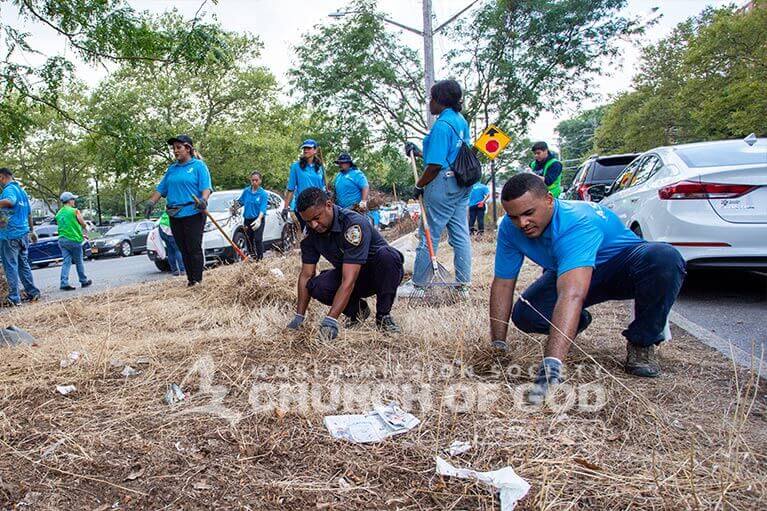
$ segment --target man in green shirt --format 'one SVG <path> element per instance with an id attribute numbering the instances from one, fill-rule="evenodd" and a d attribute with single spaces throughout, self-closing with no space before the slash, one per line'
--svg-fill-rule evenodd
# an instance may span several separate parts
<path id="1" fill-rule="evenodd" d="M 93 282 L 88 279 L 85 273 L 82 244 L 84 240 L 84 231 L 87 227 L 80 212 L 75 207 L 75 201 L 78 197 L 70 192 L 64 192 L 60 198 L 62 205 L 55 217 L 58 228 L 58 242 L 63 258 L 60 281 L 60 289 L 68 291 L 77 289 L 69 284 L 69 275 L 73 260 L 76 266 L 79 280 L 83 288 L 90 286 Z"/>

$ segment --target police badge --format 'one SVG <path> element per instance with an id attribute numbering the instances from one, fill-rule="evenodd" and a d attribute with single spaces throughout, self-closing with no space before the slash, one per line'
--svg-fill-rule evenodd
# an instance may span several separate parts
<path id="1" fill-rule="evenodd" d="M 345 231 L 344 236 L 347 241 L 352 245 L 359 246 L 362 240 L 362 233 L 361 229 L 359 225 L 352 225 Z"/>

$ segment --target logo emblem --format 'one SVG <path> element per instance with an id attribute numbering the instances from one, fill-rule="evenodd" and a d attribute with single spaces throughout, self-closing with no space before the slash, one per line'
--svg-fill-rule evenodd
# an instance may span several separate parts
<path id="1" fill-rule="evenodd" d="M 355 224 L 349 227 L 345 232 L 344 237 L 351 245 L 355 246 L 359 246 L 362 240 L 362 234 L 360 226 Z"/>

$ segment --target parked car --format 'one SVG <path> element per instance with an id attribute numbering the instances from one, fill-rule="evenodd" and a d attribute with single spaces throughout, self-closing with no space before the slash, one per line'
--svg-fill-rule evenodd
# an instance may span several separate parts
<path id="1" fill-rule="evenodd" d="M 242 209 L 235 215 L 231 215 L 230 208 L 233 201 L 239 197 L 241 190 L 215 191 L 210 196 L 208 202 L 208 211 L 233 241 L 244 253 L 248 253 L 246 237 L 243 225 Z M 296 230 L 291 220 L 286 221 L 282 219 L 281 213 L 284 203 L 284 199 L 272 191 L 267 191 L 268 201 L 263 240 L 266 249 L 277 248 L 284 251 L 292 249 L 296 241 Z M 239 257 L 211 221 L 207 220 L 204 229 L 203 246 L 206 265 L 217 263 L 234 263 Z M 164 244 L 159 235 L 159 228 L 155 227 L 149 236 L 147 244 L 147 254 L 160 271 L 170 271 Z"/>
<path id="2" fill-rule="evenodd" d="M 628 166 L 611 187 L 601 205 L 614 211 L 628 227 L 645 239 L 670 243 L 678 248 L 690 267 L 767 268 L 767 138 L 717 141 L 656 148 L 643 154 Z"/>
<path id="3" fill-rule="evenodd" d="M 36 268 L 48 267 L 51 263 L 59 262 L 63 259 L 60 248 L 58 244 L 58 238 L 57 225 L 42 225 L 34 229 L 38 237 L 38 242 L 30 244 L 28 251 L 30 264 Z M 89 260 L 92 256 L 90 240 L 86 239 L 82 243 L 84 257 Z"/>
<path id="4" fill-rule="evenodd" d="M 639 156 L 638 152 L 618 155 L 602 156 L 595 155 L 588 158 L 581 166 L 577 172 L 570 187 L 564 193 L 561 198 L 572 200 L 589 200 L 597 203 L 604 198 L 606 190 L 624 170 L 626 166 Z"/>
<path id="5" fill-rule="evenodd" d="M 148 220 L 134 222 L 125 222 L 114 226 L 104 233 L 103 237 L 100 237 L 93 240 L 93 257 L 114 256 L 120 256 L 125 257 L 140 253 L 146 250 L 147 241 L 147 237 L 154 227 L 154 223 Z"/>

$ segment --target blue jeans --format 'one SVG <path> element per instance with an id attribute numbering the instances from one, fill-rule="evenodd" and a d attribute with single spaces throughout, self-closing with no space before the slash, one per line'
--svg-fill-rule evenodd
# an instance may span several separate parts
<path id="1" fill-rule="evenodd" d="M 159 233 L 166 246 L 166 250 L 171 271 L 183 273 L 185 269 L 181 253 L 175 241 L 174 237 L 167 234 L 160 227 Z"/>
<path id="2" fill-rule="evenodd" d="M 74 261 L 79 281 L 82 284 L 88 281 L 85 271 L 83 257 L 82 243 L 59 237 L 58 244 L 62 254 L 63 259 L 60 278 L 60 287 L 65 287 L 69 285 L 69 272 Z"/>
<path id="3" fill-rule="evenodd" d="M 425 187 L 424 196 L 427 218 L 431 232 L 433 247 L 436 255 L 441 234 L 446 228 L 448 232 L 448 240 L 454 251 L 454 263 L 456 274 L 456 280 L 460 283 L 467 284 L 471 283 L 471 246 L 467 216 L 468 200 L 470 192 L 470 188 L 458 186 L 452 171 L 446 172 L 444 168 L 434 180 Z M 428 275 L 431 264 L 422 225 L 420 226 L 421 241 L 417 251 L 414 265 L 413 284 L 422 285 L 428 284 Z"/>
<path id="4" fill-rule="evenodd" d="M 588 294 L 583 308 L 610 300 L 621 300 L 634 299 L 635 318 L 622 333 L 629 343 L 639 346 L 647 346 L 659 343 L 664 339 L 663 332 L 668 315 L 682 285 L 686 273 L 684 260 L 678 251 L 669 244 L 648 242 L 629 247 L 594 269 Z M 512 313 L 512 323 L 524 332 L 548 334 L 550 326 L 546 319 L 551 320 L 557 297 L 557 271 L 546 270 L 542 276 L 526 289 L 522 296 L 547 318 L 545 319 L 520 300 L 515 303 Z M 584 325 L 584 317 L 582 313 L 580 330 Z"/>
<path id="5" fill-rule="evenodd" d="M 471 232 L 473 233 L 478 231 L 480 234 L 484 233 L 485 207 L 479 208 L 477 205 L 469 207 L 469 227 Z M 478 229 L 474 229 L 474 225 L 476 221 Z"/>
<path id="6" fill-rule="evenodd" d="M 16 303 L 20 303 L 19 286 L 19 279 L 23 285 L 26 292 L 29 296 L 38 296 L 41 292 L 34 285 L 32 273 L 28 258 L 28 234 L 22 238 L 10 239 L 4 239 L 0 240 L 0 257 L 1 257 L 9 290 L 8 299 Z"/>

